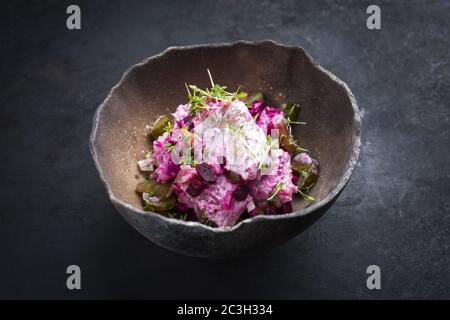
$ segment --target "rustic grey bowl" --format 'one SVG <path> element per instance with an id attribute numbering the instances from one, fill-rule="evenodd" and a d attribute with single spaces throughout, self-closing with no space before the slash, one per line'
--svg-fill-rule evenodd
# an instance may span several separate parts
<path id="1" fill-rule="evenodd" d="M 99 107 L 94 117 L 90 143 L 91 151 L 97 168 L 114 206 L 128 222 L 148 239 L 165 248 L 184 254 L 201 257 L 221 258 L 240 255 L 256 250 L 263 250 L 287 240 L 303 231 L 326 211 L 347 183 L 358 157 L 360 145 L 360 114 L 354 98 L 346 84 L 331 73 L 313 62 L 312 58 L 301 48 L 282 45 L 272 41 L 250 42 L 240 41 L 235 43 L 173 47 L 130 68 Z M 140 200 L 134 190 L 140 176 L 135 162 L 143 157 L 142 150 L 150 148 L 146 126 L 154 121 L 159 115 L 174 111 L 177 106 L 186 101 L 185 81 L 206 88 L 209 84 L 206 68 L 211 70 L 215 81 L 234 90 L 240 85 L 244 91 L 263 91 L 274 104 L 290 101 L 301 103 L 302 109 L 300 117 L 308 125 L 296 126 L 295 134 L 301 145 L 308 148 L 321 164 L 321 175 L 311 194 L 318 200 L 309 206 L 300 197 L 293 202 L 294 213 L 276 216 L 260 216 L 243 221 L 229 229 L 212 228 L 196 222 L 186 222 L 164 217 L 156 213 L 143 211 Z"/>

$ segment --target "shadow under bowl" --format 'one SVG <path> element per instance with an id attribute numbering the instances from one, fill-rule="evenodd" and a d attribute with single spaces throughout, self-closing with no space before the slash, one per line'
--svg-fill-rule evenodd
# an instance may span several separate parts
<path id="1" fill-rule="evenodd" d="M 114 206 L 129 223 L 147 238 L 160 246 L 182 254 L 201 257 L 220 258 L 243 255 L 251 251 L 266 249 L 289 239 L 306 229 L 327 210 L 345 186 L 357 161 L 360 145 L 360 114 L 354 98 L 346 84 L 331 73 L 313 62 L 312 58 L 300 47 L 287 46 L 270 41 L 250 42 L 240 41 L 235 43 L 173 47 L 130 68 L 99 107 L 94 117 L 90 142 L 91 152 L 98 170 Z M 151 148 L 147 135 L 149 126 L 159 115 L 172 113 L 178 105 L 186 101 L 185 83 L 191 83 L 201 87 L 209 87 L 209 79 L 206 72 L 209 68 L 216 82 L 226 86 L 233 91 L 240 87 L 244 92 L 263 91 L 270 103 L 276 106 L 291 101 L 301 104 L 300 119 L 308 124 L 295 127 L 294 134 L 301 146 L 307 148 L 321 165 L 321 176 L 310 194 L 317 199 L 310 207 L 304 200 L 297 196 L 293 203 L 294 213 L 274 216 L 259 216 L 245 220 L 228 229 L 211 228 L 196 222 L 188 222 L 167 218 L 159 214 L 142 210 L 142 203 L 135 191 L 136 184 L 141 177 L 136 162 L 144 157 L 142 151 Z"/>

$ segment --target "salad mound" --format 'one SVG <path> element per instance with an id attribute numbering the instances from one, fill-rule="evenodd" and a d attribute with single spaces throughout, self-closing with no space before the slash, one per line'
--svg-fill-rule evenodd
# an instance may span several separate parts
<path id="1" fill-rule="evenodd" d="M 153 125 L 149 135 L 153 143 L 153 150 L 146 153 L 145 159 L 138 161 L 138 166 L 145 176 L 145 180 L 137 185 L 136 191 L 142 196 L 144 209 L 157 212 L 173 218 L 196 221 L 212 226 L 221 228 L 234 226 L 239 220 L 258 215 L 274 215 L 292 212 L 292 200 L 295 193 L 300 195 L 309 203 L 316 200 L 308 194 L 319 177 L 319 163 L 309 155 L 307 150 L 300 147 L 292 134 L 292 125 L 305 123 L 296 121 L 300 108 L 297 103 L 286 103 L 277 108 L 267 105 L 262 93 L 247 94 L 238 90 L 234 92 L 228 92 L 226 87 L 215 84 L 208 69 L 212 88 L 201 89 L 194 85 L 186 85 L 188 96 L 188 103 L 179 105 L 173 114 L 160 116 Z"/>

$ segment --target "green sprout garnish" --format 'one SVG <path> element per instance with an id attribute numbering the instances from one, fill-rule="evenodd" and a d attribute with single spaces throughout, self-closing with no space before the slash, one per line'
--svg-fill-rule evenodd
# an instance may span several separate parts
<path id="1" fill-rule="evenodd" d="M 211 84 L 211 89 L 201 89 L 194 85 L 186 85 L 187 90 L 190 109 L 191 113 L 193 114 L 197 112 L 201 109 L 210 109 L 206 102 L 207 100 L 211 100 L 232 101 L 245 98 L 248 95 L 245 93 L 240 91 L 240 87 L 234 92 L 230 92 L 226 91 L 227 87 L 216 84 L 214 82 L 209 69 L 207 69 Z"/>
<path id="2" fill-rule="evenodd" d="M 286 119 L 286 123 L 287 125 L 296 124 L 304 125 L 308 123 L 305 122 L 293 121 L 288 117 L 289 118 L 284 118 Z"/>
<path id="3" fill-rule="evenodd" d="M 313 183 L 308 186 L 298 187 L 297 191 L 299 192 L 306 201 L 310 202 L 314 202 L 316 199 L 313 197 L 309 195 L 309 193 L 311 189 L 314 185 L 316 183 Z M 307 172 L 304 170 L 302 170 L 301 173 L 305 178 L 307 176 Z"/>
<path id="4" fill-rule="evenodd" d="M 301 190 L 303 189 L 298 188 L 298 191 L 306 201 L 310 202 L 314 202 L 316 199 L 313 197 L 309 195 L 303 191 Z"/>
<path id="5" fill-rule="evenodd" d="M 271 135 L 267 135 L 267 141 L 268 147 L 271 147 L 272 145 L 272 136 Z"/>
<path id="6" fill-rule="evenodd" d="M 165 149 L 170 151 L 176 146 L 171 143 L 166 143 L 164 146 Z"/>
<path id="7" fill-rule="evenodd" d="M 173 126 L 171 122 L 169 121 L 165 127 L 164 130 L 165 132 L 170 133 L 171 130 Z"/>
<path id="8" fill-rule="evenodd" d="M 273 200 L 278 193 L 283 189 L 283 184 L 281 181 L 277 183 L 276 186 L 274 193 L 266 200 L 269 201 Z"/>

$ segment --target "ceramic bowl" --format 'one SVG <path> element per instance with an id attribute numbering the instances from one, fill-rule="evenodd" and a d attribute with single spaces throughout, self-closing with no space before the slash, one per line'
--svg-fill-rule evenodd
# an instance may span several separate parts
<path id="1" fill-rule="evenodd" d="M 305 230 L 325 212 L 343 189 L 349 179 L 358 157 L 360 145 L 360 114 L 354 98 L 348 86 L 334 75 L 314 62 L 303 48 L 283 45 L 272 41 L 250 42 L 241 41 L 233 43 L 172 47 L 129 68 L 98 109 L 94 117 L 90 143 L 91 150 L 95 163 L 112 203 L 128 223 L 150 240 L 160 246 L 179 253 L 200 257 L 221 258 L 246 254 L 253 251 L 264 250 L 289 239 Z M 294 134 L 302 146 L 308 149 L 321 165 L 321 175 L 311 194 L 317 199 L 311 206 L 298 196 L 293 203 L 294 212 L 285 215 L 259 216 L 245 220 L 228 229 L 212 228 L 196 222 L 187 222 L 168 218 L 156 213 L 143 211 L 141 201 L 135 191 L 137 180 L 142 179 L 137 167 L 137 161 L 143 158 L 142 150 L 149 149 L 148 126 L 160 115 L 173 112 L 178 105 L 186 102 L 185 83 L 195 84 L 200 87 L 209 87 L 207 68 L 212 72 L 215 81 L 234 91 L 239 85 L 244 92 L 262 91 L 275 106 L 288 101 L 297 102 L 302 106 L 300 119 L 308 124 L 295 126 Z"/>

